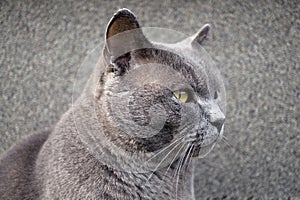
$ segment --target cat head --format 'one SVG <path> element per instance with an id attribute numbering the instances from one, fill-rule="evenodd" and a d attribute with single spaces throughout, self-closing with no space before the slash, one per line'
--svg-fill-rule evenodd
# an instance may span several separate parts
<path id="1" fill-rule="evenodd" d="M 146 37 L 135 16 L 132 12 L 126 9 L 121 9 L 113 17 L 108 24 L 105 35 L 105 46 L 103 52 L 103 64 L 105 68 L 97 83 L 99 91 L 95 94 L 98 118 L 106 138 L 107 148 L 115 146 L 108 151 L 118 149 L 119 154 L 129 158 L 135 157 L 141 160 L 150 158 L 155 154 L 158 162 L 162 160 L 161 166 L 167 165 L 179 156 L 198 157 L 204 156 L 222 136 L 225 118 L 225 89 L 220 74 L 207 54 L 201 46 L 208 36 L 210 29 L 210 25 L 204 25 L 197 34 L 173 44 L 164 44 L 151 41 Z"/>

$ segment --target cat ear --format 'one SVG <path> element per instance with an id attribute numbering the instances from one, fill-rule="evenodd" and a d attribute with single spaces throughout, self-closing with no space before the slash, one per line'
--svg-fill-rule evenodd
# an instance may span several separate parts
<path id="1" fill-rule="evenodd" d="M 110 62 L 122 55 L 136 49 L 144 48 L 150 45 L 150 43 L 143 33 L 137 20 L 135 15 L 129 10 L 124 8 L 117 11 L 111 19 L 107 26 L 105 36 L 105 46 L 104 53 L 109 56 Z"/>
<path id="2" fill-rule="evenodd" d="M 209 24 L 205 24 L 194 37 L 192 40 L 192 44 L 198 44 L 203 45 L 204 42 L 208 37 L 211 27 Z"/>

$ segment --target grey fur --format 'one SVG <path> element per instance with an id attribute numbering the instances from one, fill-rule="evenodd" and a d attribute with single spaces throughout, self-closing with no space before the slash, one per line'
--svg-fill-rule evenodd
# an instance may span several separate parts
<path id="1" fill-rule="evenodd" d="M 193 162 L 192 157 L 203 156 L 210 151 L 215 142 L 221 137 L 225 115 L 225 100 L 224 87 L 219 74 L 204 52 L 195 43 L 194 38 L 189 38 L 179 43 L 172 45 L 150 43 L 139 29 L 128 34 L 137 42 L 123 41 L 132 50 L 119 56 L 121 46 L 119 38 L 113 41 L 113 34 L 140 28 L 134 15 L 125 8 L 116 13 L 108 26 L 106 36 L 106 44 L 103 55 L 100 59 L 82 94 L 69 111 L 65 113 L 52 131 L 34 135 L 18 143 L 2 156 L 0 162 L 0 199 L 146 199 L 179 199 L 190 200 L 194 199 L 193 188 Z M 183 88 L 191 91 L 191 102 L 185 104 L 178 101 L 173 95 L 172 91 Z M 144 47 L 139 49 L 130 47 L 136 45 Z M 159 155 L 162 149 L 170 150 Z M 158 157 L 149 162 L 154 156 Z M 201 32 L 197 35 L 203 36 Z"/>

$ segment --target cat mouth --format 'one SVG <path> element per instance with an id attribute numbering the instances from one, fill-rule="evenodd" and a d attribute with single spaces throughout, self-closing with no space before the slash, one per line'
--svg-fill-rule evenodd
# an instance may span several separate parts
<path id="1" fill-rule="evenodd" d="M 192 134 L 192 136 L 189 136 L 189 141 L 192 146 L 191 155 L 191 157 L 195 157 L 202 158 L 209 154 L 214 147 L 217 142 L 219 141 L 222 136 L 223 132 L 223 128 L 221 131 L 214 131 L 212 132 L 214 133 L 210 134 L 205 133 L 201 135 L 197 134 Z"/>
<path id="2" fill-rule="evenodd" d="M 207 156 L 211 151 L 216 143 L 212 143 L 211 145 L 203 146 L 199 145 L 191 147 L 193 148 L 192 150 L 191 157 L 203 158 Z"/>

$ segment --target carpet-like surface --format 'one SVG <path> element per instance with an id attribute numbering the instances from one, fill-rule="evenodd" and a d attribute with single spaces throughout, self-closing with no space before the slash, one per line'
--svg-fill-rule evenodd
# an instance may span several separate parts
<path id="1" fill-rule="evenodd" d="M 213 28 L 213 35 L 206 49 L 217 64 L 224 78 L 227 91 L 227 116 L 225 128 L 225 134 L 230 144 L 220 143 L 207 158 L 197 161 L 197 172 L 195 188 L 197 199 L 300 199 L 300 112 L 299 108 L 300 90 L 300 1 L 218 1 L 214 0 L 208 1 L 115 1 L 86 1 L 6 1 L 0 0 L 0 105 L 0 153 L 6 149 L 18 139 L 36 130 L 41 130 L 54 125 L 71 104 L 73 84 L 78 69 L 90 51 L 103 43 L 103 37 L 106 23 L 117 9 L 127 7 L 137 15 L 141 25 L 161 27 L 173 29 L 192 35 L 205 23 L 210 23 Z"/>

